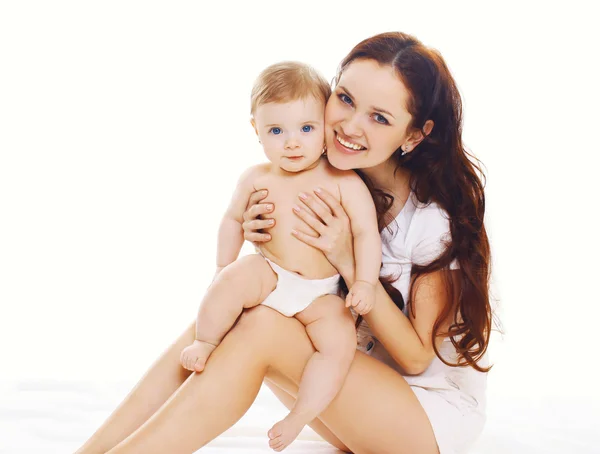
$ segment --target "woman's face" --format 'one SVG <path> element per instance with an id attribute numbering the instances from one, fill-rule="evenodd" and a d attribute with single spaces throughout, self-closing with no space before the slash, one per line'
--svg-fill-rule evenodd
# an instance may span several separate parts
<path id="1" fill-rule="evenodd" d="M 388 65 L 382 66 L 377 61 L 361 59 L 351 62 L 342 73 L 339 81 L 327 103 L 325 113 L 325 129 L 328 160 L 334 167 L 345 170 L 352 169 L 362 169 L 376 166 L 388 160 L 393 153 L 408 140 L 407 129 L 412 117 L 406 109 L 409 92 L 395 73 L 393 67 Z"/>

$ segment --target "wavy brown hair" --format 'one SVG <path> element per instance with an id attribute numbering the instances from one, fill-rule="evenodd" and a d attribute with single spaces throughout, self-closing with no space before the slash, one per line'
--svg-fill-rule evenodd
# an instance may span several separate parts
<path id="1" fill-rule="evenodd" d="M 336 84 L 344 70 L 351 62 L 360 59 L 368 59 L 395 68 L 397 75 L 410 93 L 407 109 L 413 118 L 409 127 L 421 130 L 425 137 L 412 152 L 404 154 L 401 148 L 397 149 L 391 157 L 398 167 L 410 172 L 410 187 L 419 201 L 425 203 L 436 202 L 449 216 L 451 238 L 441 256 L 425 266 L 412 265 L 408 305 L 414 317 L 414 305 L 410 305 L 421 276 L 441 270 L 444 274 L 448 299 L 433 327 L 432 340 L 436 354 L 445 364 L 453 366 L 470 366 L 480 371 L 490 371 L 476 364 L 487 350 L 492 326 L 492 314 L 489 292 L 490 264 L 490 248 L 484 224 L 485 203 L 483 177 L 480 161 L 468 153 L 462 142 L 462 101 L 456 84 L 446 64 L 438 52 L 425 46 L 417 39 L 404 33 L 395 32 L 376 35 L 361 42 L 344 58 L 338 69 Z M 380 231 L 388 224 L 393 197 L 374 187 L 364 174 L 359 172 L 371 190 L 377 210 Z M 435 342 L 436 336 L 449 336 L 458 354 L 458 362 L 454 365 L 441 357 Z M 382 283 L 398 307 L 403 310 L 404 303 L 400 292 L 391 285 L 393 277 L 382 277 Z M 422 130 L 427 120 L 432 120 L 434 125 L 429 135 Z M 452 322 L 447 332 L 441 332 L 441 325 L 451 316 Z M 450 265 L 455 260 L 460 269 L 450 272 Z"/>

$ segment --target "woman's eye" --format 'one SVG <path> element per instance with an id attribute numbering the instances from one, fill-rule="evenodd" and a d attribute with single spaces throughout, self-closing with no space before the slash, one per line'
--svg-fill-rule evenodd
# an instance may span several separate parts
<path id="1" fill-rule="evenodd" d="M 339 98 L 343 103 L 351 105 L 352 103 L 352 101 L 350 97 L 343 93 L 340 93 L 338 96 Z"/>
<path id="2" fill-rule="evenodd" d="M 282 132 L 281 128 L 275 127 L 273 128 L 271 128 L 269 132 L 273 133 L 274 135 L 278 135 L 282 133 Z"/>
<path id="3" fill-rule="evenodd" d="M 375 114 L 374 117 L 375 121 L 381 124 L 389 124 L 389 123 L 385 117 L 380 114 Z"/>
<path id="4" fill-rule="evenodd" d="M 313 128 L 313 127 L 309 125 L 305 125 L 304 127 L 303 125 L 302 131 L 306 133 L 311 131 Z"/>

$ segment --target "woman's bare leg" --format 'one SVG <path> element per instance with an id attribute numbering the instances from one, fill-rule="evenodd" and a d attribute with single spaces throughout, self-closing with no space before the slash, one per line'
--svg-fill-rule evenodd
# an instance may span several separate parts
<path id="1" fill-rule="evenodd" d="M 235 326 L 225 337 L 212 354 L 203 372 L 199 373 L 194 372 L 160 409 L 142 427 L 106 454 L 128 453 L 159 454 L 169 453 L 174 454 L 193 453 L 237 422 L 249 408 L 259 391 L 273 353 L 273 342 L 277 340 L 261 322 L 261 317 L 251 316 L 254 311 L 275 311 L 262 305 L 244 312 Z M 298 323 L 303 331 L 303 326 Z"/>
<path id="2" fill-rule="evenodd" d="M 87 454 L 104 453 L 111 449 L 131 434 L 152 416 L 185 381 L 192 372 L 182 367 L 180 360 L 182 350 L 194 342 L 199 321 L 195 321 L 155 363 L 121 404 L 89 440 L 75 454 Z M 220 321 L 229 325 L 227 329 L 231 328 L 243 307 L 252 307 L 264 300 L 276 285 L 277 277 L 263 257 L 258 255 L 250 255 L 241 258 L 222 271 L 218 278 L 218 285 L 214 285 L 207 293 L 214 301 L 203 301 L 203 304 L 213 307 L 217 307 L 226 315 L 226 319 Z M 200 314 L 216 323 L 216 316 L 213 312 L 201 310 Z"/>
<path id="3" fill-rule="evenodd" d="M 157 413 L 133 434 L 108 453 L 181 454 L 194 452 L 235 423 L 247 410 L 257 394 L 264 375 L 275 368 L 298 385 L 304 368 L 314 351 L 303 325 L 295 319 L 286 317 L 264 306 L 258 306 L 245 312 L 240 321 L 228 334 L 213 354 L 204 372 L 192 375 Z M 406 382 L 398 373 L 382 363 L 357 351 L 341 391 L 319 418 L 355 454 L 375 453 L 380 454 L 434 454 L 438 452 L 433 432 L 423 408 Z"/>
<path id="4" fill-rule="evenodd" d="M 86 443 L 75 454 L 103 454 L 121 442 L 138 428 L 164 404 L 167 400 L 183 383 L 191 373 L 180 366 L 180 355 L 182 350 L 194 340 L 195 334 L 195 322 L 193 322 L 180 336 L 156 361 L 120 405 Z"/>

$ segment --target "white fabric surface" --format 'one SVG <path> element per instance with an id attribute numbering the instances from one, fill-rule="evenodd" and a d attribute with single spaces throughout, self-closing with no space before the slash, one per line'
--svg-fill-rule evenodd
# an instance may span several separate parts
<path id="1" fill-rule="evenodd" d="M 103 384 L 85 382 L 22 381 L 18 382 L 0 382 L 0 454 L 72 454 L 98 427 L 133 386 L 133 382 Z M 488 423 L 482 436 L 472 450 L 472 454 L 583 454 L 600 453 L 596 439 L 600 402 L 584 402 L 579 400 L 550 398 L 544 400 L 500 397 L 494 400 L 491 395 L 488 404 Z M 267 388 L 263 388 L 253 406 L 238 423 L 199 452 L 210 454 L 261 454 L 274 452 L 268 448 L 266 432 L 274 422 L 288 413 Z M 285 452 L 292 454 L 340 454 L 341 452 L 320 439 L 313 431 L 307 428 Z"/>
<path id="2" fill-rule="evenodd" d="M 337 274 L 326 278 L 318 279 L 308 279 L 297 273 L 288 270 L 282 267 L 265 257 L 264 257 L 273 270 L 277 275 L 277 283 L 276 287 L 266 298 L 261 304 L 272 308 L 286 316 L 291 317 L 307 308 L 312 302 L 323 295 L 338 293 L 340 276 Z"/>

